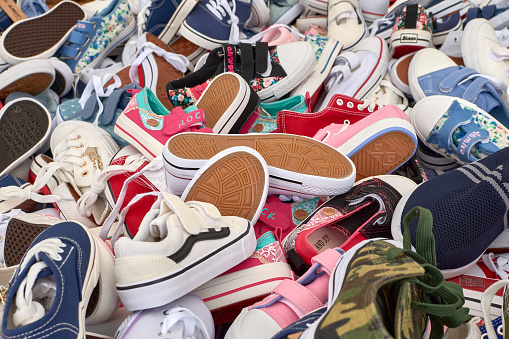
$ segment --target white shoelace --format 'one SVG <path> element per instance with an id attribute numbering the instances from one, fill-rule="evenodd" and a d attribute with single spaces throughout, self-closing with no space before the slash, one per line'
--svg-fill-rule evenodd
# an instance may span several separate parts
<path id="1" fill-rule="evenodd" d="M 136 54 L 136 58 L 132 64 L 129 73 L 130 78 L 132 82 L 139 83 L 139 81 L 137 69 L 148 56 L 152 54 L 162 57 L 177 70 L 183 73 L 185 73 L 189 64 L 189 60 L 185 56 L 178 54 L 168 52 L 161 48 L 150 42 L 146 42 L 137 50 Z"/>
<path id="2" fill-rule="evenodd" d="M 209 2 L 205 5 L 210 12 L 220 20 L 224 18 L 228 15 L 230 18 L 227 23 L 231 24 L 229 40 L 229 44 L 238 44 L 240 37 L 240 30 L 238 26 L 239 22 L 239 18 L 235 15 L 236 9 L 236 1 L 232 0 L 232 9 L 227 0 L 209 0 Z"/>
<path id="3" fill-rule="evenodd" d="M 331 70 L 324 82 L 326 91 L 329 91 L 334 85 L 338 84 L 341 80 L 345 80 L 349 79 L 352 74 L 352 72 L 360 66 L 360 58 L 355 53 L 346 51 L 348 52 L 343 52 L 337 57 Z"/>
<path id="4" fill-rule="evenodd" d="M 390 105 L 394 104 L 392 99 L 390 98 L 391 94 L 398 96 L 401 100 L 403 105 L 408 106 L 408 100 L 405 95 L 388 80 L 383 79 L 380 83 L 378 87 L 373 94 L 370 95 L 365 101 L 365 103 L 369 103 L 370 111 L 372 111 L 375 107 L 370 104 L 376 104 L 380 106 Z M 363 109 L 368 106 L 363 106 L 364 104 L 359 107 L 363 107 Z"/>
<path id="5" fill-rule="evenodd" d="M 139 6 L 142 9 L 138 12 L 137 16 L 137 20 L 138 36 L 140 36 L 145 32 L 149 14 L 149 8 L 152 4 L 153 3 L 149 0 L 140 0 L 139 2 Z"/>
<path id="6" fill-rule="evenodd" d="M 368 27 L 369 33 L 370 31 L 370 36 L 375 36 L 378 31 L 380 28 L 381 27 L 386 25 L 390 25 L 393 23 L 393 19 L 389 18 L 380 18 L 373 21 L 373 23 Z"/>
<path id="7" fill-rule="evenodd" d="M 174 307 L 167 310 L 167 317 L 162 321 L 160 336 L 171 335 L 173 331 L 176 335 L 169 337 L 188 339 L 209 339 L 209 336 L 205 326 L 202 320 L 186 308 L 178 307 Z"/>
<path id="8" fill-rule="evenodd" d="M 98 111 L 95 119 L 93 124 L 98 125 L 99 119 L 103 112 L 103 105 L 100 98 L 105 98 L 110 96 L 113 92 L 117 88 L 121 87 L 122 83 L 120 79 L 117 75 L 111 74 L 106 74 L 103 78 L 94 75 L 85 88 L 81 97 L 79 103 L 83 109 L 85 105 L 88 100 L 94 92 L 97 99 L 98 105 Z M 108 86 L 105 92 L 104 90 L 104 85 L 109 81 L 112 76 L 114 80 L 114 83 Z"/>
<path id="9" fill-rule="evenodd" d="M 509 276 L 508 271 L 509 273 L 509 253 L 497 254 L 491 253 L 482 255 L 482 259 L 483 263 L 493 272 L 495 272 L 502 280 L 507 280 Z"/>
<path id="10" fill-rule="evenodd" d="M 24 326 L 34 322 L 43 317 L 45 313 L 45 309 L 40 302 L 33 300 L 35 295 L 36 299 L 42 297 L 33 292 L 39 272 L 49 267 L 46 263 L 40 260 L 39 255 L 42 252 L 46 253 L 50 258 L 56 261 L 63 260 L 59 253 L 63 252 L 63 248 L 67 246 L 59 239 L 51 238 L 42 241 L 34 246 L 26 253 L 25 258 L 20 266 L 19 271 L 23 271 L 29 261 L 34 256 L 37 262 L 31 266 L 27 274 L 20 284 L 16 293 L 15 300 L 16 310 L 13 314 L 12 319 L 15 326 Z M 46 291 L 50 293 L 51 291 Z"/>

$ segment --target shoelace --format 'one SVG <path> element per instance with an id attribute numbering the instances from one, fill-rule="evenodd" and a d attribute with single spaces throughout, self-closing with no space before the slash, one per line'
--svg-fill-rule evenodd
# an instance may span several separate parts
<path id="1" fill-rule="evenodd" d="M 370 31 L 370 36 L 375 36 L 379 30 L 386 27 L 390 25 L 391 26 L 391 28 L 394 23 L 394 18 L 392 17 L 386 17 L 388 18 L 383 17 L 385 18 L 380 18 L 373 21 L 373 23 L 368 27 L 369 33 Z"/>
<path id="2" fill-rule="evenodd" d="M 181 333 L 183 339 L 210 339 L 204 323 L 200 318 L 186 308 L 174 306 L 166 311 L 167 316 L 161 324 L 161 331 L 159 335 L 164 337 L 169 334 L 172 334 L 172 330 L 177 330 L 179 335 Z"/>
<path id="3" fill-rule="evenodd" d="M 180 72 L 185 73 L 189 64 L 189 60 L 185 56 L 178 54 L 168 52 L 161 48 L 150 42 L 146 42 L 137 50 L 136 54 L 136 58 L 131 66 L 129 73 L 130 78 L 132 82 L 139 83 L 138 72 L 137 73 L 138 68 L 147 57 L 152 54 L 162 57 L 171 65 Z"/>
<path id="4" fill-rule="evenodd" d="M 324 81 L 325 85 L 326 91 L 329 91 L 334 85 L 338 84 L 341 80 L 345 80 L 349 79 L 353 72 L 360 66 L 360 58 L 355 53 L 346 51 L 348 52 L 342 52 L 335 60 L 334 65 L 331 70 L 329 74 Z"/>
<path id="5" fill-rule="evenodd" d="M 490 252 L 486 254 L 482 255 L 482 260 L 486 267 L 499 276 L 503 280 L 507 280 L 509 277 L 509 253 L 495 254 Z"/>
<path id="6" fill-rule="evenodd" d="M 408 100 L 405 95 L 388 80 L 383 79 L 380 83 L 376 90 L 364 101 L 369 104 L 370 109 L 372 110 L 376 107 L 370 106 L 375 104 L 379 106 L 392 105 L 394 101 L 390 98 L 391 94 L 396 96 L 401 99 L 403 105 L 408 106 Z M 366 107 L 361 105 L 360 107 Z"/>
<path id="7" fill-rule="evenodd" d="M 147 26 L 148 18 L 153 7 L 157 7 L 158 5 L 162 0 L 156 0 L 152 1 L 148 0 L 140 0 L 140 1 L 139 5 L 141 9 L 139 11 L 137 16 L 137 20 L 138 36 L 141 36 L 146 30 Z"/>
<path id="8" fill-rule="evenodd" d="M 443 326 L 451 327 L 455 328 L 471 319 L 468 308 L 463 307 L 465 301 L 462 289 L 459 285 L 445 280 L 441 272 L 436 266 L 435 240 L 432 232 L 433 222 L 433 218 L 430 211 L 421 207 L 415 207 L 407 213 L 403 219 L 404 232 L 403 239 L 403 249 L 397 247 L 389 249 L 387 256 L 388 260 L 393 260 L 402 253 L 413 259 L 425 269 L 425 275 L 412 279 L 406 279 L 402 281 L 408 281 L 419 286 L 422 292 L 422 302 L 411 300 L 411 306 L 422 311 L 430 317 L 431 327 L 430 339 L 439 339 L 443 337 L 444 331 Z M 412 251 L 409 222 L 417 217 L 418 221 L 416 239 L 416 252 Z"/>
<path id="9" fill-rule="evenodd" d="M 106 98 L 110 96 L 113 92 L 117 88 L 121 87 L 122 83 L 120 79 L 117 75 L 107 74 L 102 78 L 94 75 L 85 88 L 81 97 L 79 103 L 82 109 L 85 109 L 87 102 L 94 93 L 98 106 L 97 113 L 93 123 L 97 126 L 100 118 L 104 110 L 101 98 Z M 104 86 L 110 79 L 110 77 L 113 77 L 114 83 L 108 86 L 105 92 L 104 90 Z"/>
<path id="10" fill-rule="evenodd" d="M 232 0 L 232 9 L 227 0 L 209 0 L 209 2 L 205 5 L 210 12 L 220 20 L 224 18 L 228 15 L 230 18 L 227 23 L 231 24 L 229 39 L 229 44 L 238 44 L 240 37 L 240 30 L 238 26 L 239 22 L 239 18 L 235 15 L 236 9 L 236 1 Z"/>
<path id="11" fill-rule="evenodd" d="M 45 252 L 51 259 L 61 262 L 62 258 L 60 254 L 66 246 L 60 239 L 55 238 L 51 238 L 42 241 L 35 245 L 25 254 L 25 258 L 19 268 L 19 272 L 23 271 L 27 264 L 34 256 L 37 262 L 30 267 L 27 274 L 20 284 L 16 293 L 15 300 L 16 310 L 13 314 L 12 319 L 15 326 L 24 326 L 38 320 L 44 316 L 45 310 L 43 306 L 37 301 L 33 300 L 33 289 L 40 272 L 49 267 L 46 263 L 40 260 L 39 254 Z"/>

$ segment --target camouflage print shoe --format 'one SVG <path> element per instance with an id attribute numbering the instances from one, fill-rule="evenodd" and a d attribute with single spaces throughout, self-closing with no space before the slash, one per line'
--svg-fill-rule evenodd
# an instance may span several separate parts
<path id="1" fill-rule="evenodd" d="M 411 251 L 408 230 L 404 244 L 391 240 L 366 240 L 346 252 L 331 275 L 329 286 L 329 305 L 327 311 L 302 334 L 299 338 L 423 338 L 428 316 L 431 321 L 431 339 L 442 338 L 444 331 L 443 326 L 456 327 L 470 320 L 467 308 L 463 308 L 464 300 L 461 288 L 454 283 L 446 282 L 436 265 L 433 237 L 431 232 L 432 224 L 431 212 L 418 207 L 408 213 L 405 218 L 405 228 L 412 218 L 419 216 L 419 229 L 417 247 L 417 253 Z"/>

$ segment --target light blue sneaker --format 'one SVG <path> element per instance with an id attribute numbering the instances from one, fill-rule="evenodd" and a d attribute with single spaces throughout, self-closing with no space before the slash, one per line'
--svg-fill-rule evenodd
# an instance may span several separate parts
<path id="1" fill-rule="evenodd" d="M 136 28 L 136 22 L 127 0 L 113 0 L 109 6 L 95 16 L 86 21 L 78 21 L 68 40 L 56 53 L 57 57 L 66 63 L 74 73 L 78 73 L 86 67 L 96 68 L 105 57 L 117 46 L 128 39 L 134 32 Z"/>
<path id="2" fill-rule="evenodd" d="M 248 133 L 269 133 L 277 129 L 277 113 L 284 110 L 287 110 L 295 112 L 304 113 L 308 108 L 304 96 L 299 95 L 271 103 L 260 103 L 258 110 L 259 115 L 250 128 Z"/>
<path id="3" fill-rule="evenodd" d="M 290 25 L 304 10 L 304 5 L 300 4 L 298 0 L 268 0 L 269 7 L 269 11 L 270 15 L 268 26 L 275 24 L 285 24 Z"/>

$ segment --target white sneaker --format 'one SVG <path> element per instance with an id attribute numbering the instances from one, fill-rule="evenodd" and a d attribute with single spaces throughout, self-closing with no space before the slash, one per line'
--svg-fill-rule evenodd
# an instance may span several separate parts
<path id="1" fill-rule="evenodd" d="M 262 30 L 267 24 L 270 18 L 269 8 L 264 0 L 252 0 L 251 15 L 249 19 L 246 23 L 246 28 L 254 32 L 258 32 Z"/>
<path id="2" fill-rule="evenodd" d="M 214 324 L 211 313 L 205 304 L 200 298 L 193 294 L 188 294 L 176 300 L 160 307 L 148 310 L 138 311 L 132 313 L 125 319 L 116 332 L 114 337 L 117 339 L 124 339 L 153 338 L 160 336 L 171 338 L 188 338 L 199 339 L 214 338 Z"/>
<path id="3" fill-rule="evenodd" d="M 324 82 L 327 93 L 318 111 L 324 110 L 334 94 L 341 94 L 361 100 L 372 94 L 385 75 L 387 70 L 389 59 L 389 55 L 387 46 L 384 40 L 378 37 L 367 37 L 354 47 L 351 51 L 343 52 L 336 58 L 335 65 Z"/>
<path id="4" fill-rule="evenodd" d="M 328 5 L 328 37 L 332 38 L 340 42 L 343 46 L 343 50 L 347 50 L 353 47 L 366 37 L 368 31 L 357 0 L 329 0 Z"/>
<path id="5" fill-rule="evenodd" d="M 392 83 L 402 92 L 408 96 L 412 97 L 411 91 L 410 91 L 408 75 L 410 63 L 413 57 L 417 52 L 415 52 L 405 55 L 398 59 L 392 59 L 395 61 L 390 63 L 389 68 L 389 72 Z"/>
<path id="6" fill-rule="evenodd" d="M 238 217 L 221 216 L 216 207 L 207 203 L 190 201 L 185 203 L 177 196 L 164 192 L 152 210 L 145 216 L 135 237 L 131 239 L 124 237 L 119 239 L 114 245 L 116 255 L 115 274 L 117 285 L 117 291 L 126 309 L 137 310 L 157 307 L 177 299 L 248 258 L 254 252 L 256 245 L 256 237 L 249 221 Z"/>
<path id="7" fill-rule="evenodd" d="M 408 115 L 410 109 L 408 100 L 403 92 L 398 89 L 390 80 L 389 72 L 388 71 L 373 94 L 366 98 L 366 100 L 374 103 L 381 107 L 388 105 L 393 105 L 398 106 L 402 110 Z"/>
<path id="8" fill-rule="evenodd" d="M 372 24 L 375 20 L 383 18 L 388 11 L 390 0 L 379 0 L 375 1 L 369 0 L 359 0 L 359 5 L 362 11 L 363 16 L 365 20 L 368 25 Z"/>
<path id="9" fill-rule="evenodd" d="M 463 42 L 461 45 L 461 50 L 465 66 L 485 75 L 492 76 L 500 80 L 509 86 L 509 50 L 501 46 L 497 38 L 495 31 L 488 21 L 484 19 L 473 19 L 466 26 L 463 35 Z"/>

